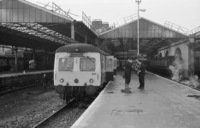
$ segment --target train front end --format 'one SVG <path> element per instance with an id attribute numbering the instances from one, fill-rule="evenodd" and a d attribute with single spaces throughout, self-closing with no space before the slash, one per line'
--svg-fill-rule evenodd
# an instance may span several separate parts
<path id="1" fill-rule="evenodd" d="M 67 92 L 67 93 L 71 93 L 71 95 L 79 95 L 85 93 L 89 95 L 91 95 L 95 93 L 97 88 L 101 85 L 101 77 L 100 54 L 98 53 L 56 53 L 55 57 L 54 72 L 54 85 L 57 93 L 61 94 L 61 95 Z"/>

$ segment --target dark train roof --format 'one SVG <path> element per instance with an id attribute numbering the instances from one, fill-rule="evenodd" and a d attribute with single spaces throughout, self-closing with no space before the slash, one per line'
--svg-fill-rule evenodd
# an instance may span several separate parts
<path id="1" fill-rule="evenodd" d="M 93 52 L 95 52 L 100 53 L 104 55 L 108 55 L 107 53 L 99 49 L 99 48 L 89 44 L 77 43 L 76 44 L 72 44 L 66 45 L 61 47 L 56 50 L 56 53 L 63 52 L 78 53 Z"/>

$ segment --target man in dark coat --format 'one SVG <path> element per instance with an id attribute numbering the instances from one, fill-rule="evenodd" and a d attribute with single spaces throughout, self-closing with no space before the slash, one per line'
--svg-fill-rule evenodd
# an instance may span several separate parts
<path id="1" fill-rule="evenodd" d="M 124 69 L 125 67 L 124 72 L 125 84 L 125 88 L 124 92 L 129 93 L 130 93 L 130 89 L 129 91 L 130 87 L 129 89 L 129 84 L 131 80 L 131 76 L 132 64 L 133 62 L 131 58 L 129 58 L 126 63 Z"/>
<path id="2" fill-rule="evenodd" d="M 136 61 L 139 67 L 137 70 L 137 73 L 139 77 L 139 81 L 140 85 L 139 85 L 138 89 L 144 89 L 145 84 L 144 81 L 144 77 L 146 73 L 146 69 L 144 64 L 137 58 L 136 57 Z"/>

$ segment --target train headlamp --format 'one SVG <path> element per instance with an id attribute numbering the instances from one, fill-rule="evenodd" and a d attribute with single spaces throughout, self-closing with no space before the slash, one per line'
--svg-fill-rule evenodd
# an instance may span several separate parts
<path id="1" fill-rule="evenodd" d="M 79 81 L 80 80 L 76 79 L 75 78 L 74 83 L 78 83 Z"/>
<path id="2" fill-rule="evenodd" d="M 79 52 L 79 49 L 77 48 L 76 47 L 75 52 Z"/>
<path id="3" fill-rule="evenodd" d="M 64 79 L 62 77 L 60 80 L 60 83 L 63 83 L 64 81 Z"/>
<path id="4" fill-rule="evenodd" d="M 89 82 L 92 83 L 95 81 L 92 79 L 90 79 Z"/>

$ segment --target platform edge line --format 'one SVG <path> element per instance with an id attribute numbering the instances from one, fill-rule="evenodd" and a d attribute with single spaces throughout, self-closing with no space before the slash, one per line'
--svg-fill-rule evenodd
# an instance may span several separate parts
<path id="1" fill-rule="evenodd" d="M 78 119 L 70 128 L 74 128 L 79 127 L 80 122 L 84 119 L 89 112 L 91 108 L 95 105 L 99 98 L 100 98 L 101 94 L 105 92 L 105 90 L 110 83 L 110 81 L 109 81 L 105 88 L 104 88 L 98 96 L 86 110 Z"/>

